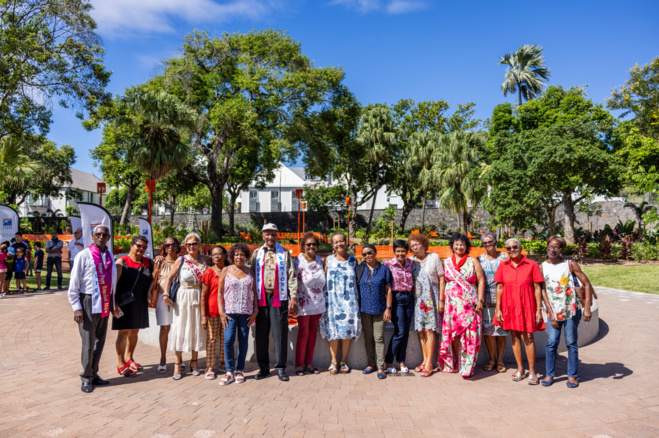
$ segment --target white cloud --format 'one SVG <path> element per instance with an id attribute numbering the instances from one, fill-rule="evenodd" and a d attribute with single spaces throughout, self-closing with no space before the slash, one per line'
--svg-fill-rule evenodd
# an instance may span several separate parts
<path id="1" fill-rule="evenodd" d="M 382 12 L 393 15 L 403 14 L 417 11 L 425 9 L 429 6 L 426 1 L 414 0 L 332 0 L 329 5 L 342 5 L 358 11 L 362 13 L 378 12 Z"/>
<path id="2" fill-rule="evenodd" d="M 98 30 L 101 35 L 110 36 L 133 34 L 167 33 L 175 31 L 175 21 L 182 21 L 193 24 L 225 22 L 232 19 L 241 18 L 257 20 L 263 17 L 277 7 L 280 0 L 142 0 L 91 0 L 94 7 L 92 14 L 98 25 Z"/>

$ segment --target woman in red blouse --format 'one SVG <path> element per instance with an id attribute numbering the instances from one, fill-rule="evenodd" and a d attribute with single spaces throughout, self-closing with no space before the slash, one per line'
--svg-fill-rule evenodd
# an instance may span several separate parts
<path id="1" fill-rule="evenodd" d="M 513 350 L 517 364 L 517 370 L 513 375 L 513 381 L 518 382 L 527 376 L 522 362 L 521 339 L 524 343 L 529 367 L 528 382 L 531 386 L 539 383 L 535 368 L 535 355 L 534 332 L 545 330 L 542 314 L 541 284 L 544 280 L 537 264 L 523 256 L 521 243 L 516 239 L 512 238 L 507 240 L 505 246 L 510 259 L 501 262 L 493 280 L 498 283 L 495 320 L 495 324 L 506 330 L 510 330 Z"/>
<path id="2" fill-rule="evenodd" d="M 201 280 L 202 284 L 201 326 L 207 331 L 206 344 L 206 369 L 205 376 L 207 380 L 212 380 L 216 378 L 215 371 L 215 362 L 218 350 L 219 348 L 219 360 L 220 368 L 223 368 L 224 360 L 224 332 L 221 325 L 218 304 L 218 294 L 219 276 L 222 270 L 227 264 L 227 252 L 225 248 L 221 246 L 215 246 L 211 252 L 211 258 L 213 262 L 213 266 L 205 271 Z"/>

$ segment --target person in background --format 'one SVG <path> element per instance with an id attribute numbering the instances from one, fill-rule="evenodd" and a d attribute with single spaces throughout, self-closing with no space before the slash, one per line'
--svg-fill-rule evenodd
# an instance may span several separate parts
<path id="1" fill-rule="evenodd" d="M 497 290 L 495 324 L 510 332 L 512 340 L 512 346 L 517 365 L 517 371 L 513 374 L 512 381 L 518 382 L 527 377 L 523 363 L 522 349 L 521 345 L 523 340 L 529 367 L 528 385 L 538 385 L 539 381 L 535 367 L 536 348 L 534 341 L 534 332 L 545 330 L 542 314 L 541 284 L 545 281 L 536 262 L 526 259 L 522 252 L 522 246 L 519 240 L 510 237 L 505 245 L 509 258 L 501 262 L 493 280 L 497 283 Z"/>
<path id="2" fill-rule="evenodd" d="M 7 272 L 5 278 L 5 289 L 9 295 L 14 294 L 11 290 L 11 281 L 13 277 L 14 271 L 14 263 L 16 254 L 14 249 L 11 245 L 9 241 L 3 243 L 7 248 L 7 256 L 5 260 L 5 264 L 7 269 Z"/>
<path id="3" fill-rule="evenodd" d="M 325 274 L 321 257 L 316 254 L 320 243 L 319 239 L 311 232 L 307 232 L 300 240 L 301 252 L 294 260 L 298 284 L 298 296 L 299 314 L 297 318 L 298 322 L 298 333 L 296 343 L 296 375 L 300 376 L 305 373 L 318 374 L 319 370 L 313 366 L 312 362 L 321 314 L 325 311 Z"/>
<path id="4" fill-rule="evenodd" d="M 19 249 L 22 249 L 24 256 L 26 260 L 26 266 L 24 272 L 28 274 L 31 246 L 28 240 L 24 238 L 21 232 L 17 232 L 12 242 L 12 246 L 17 253 Z"/>
<path id="5" fill-rule="evenodd" d="M 219 360 L 220 368 L 223 368 L 225 360 L 224 355 L 224 332 L 220 318 L 218 303 L 218 288 L 220 275 L 223 269 L 227 264 L 227 252 L 225 248 L 221 246 L 214 246 L 211 251 L 211 257 L 213 265 L 205 271 L 201 280 L 202 285 L 201 326 L 205 329 L 207 334 L 206 341 L 206 366 L 205 377 L 208 381 L 216 379 L 215 368 L 216 358 L 219 349 Z"/>
<path id="6" fill-rule="evenodd" d="M 275 367 L 280 381 L 289 381 L 286 369 L 288 346 L 288 317 L 289 313 L 296 316 L 298 311 L 297 304 L 297 279 L 290 252 L 277 243 L 278 227 L 273 223 L 268 223 L 262 227 L 264 245 L 256 250 L 252 255 L 250 264 L 253 277 L 255 278 L 259 304 L 259 310 L 256 321 L 255 343 L 257 360 L 260 370 L 256 377 L 257 381 L 266 377 L 270 374 L 269 353 L 269 337 L 272 332 L 276 361 Z"/>
<path id="7" fill-rule="evenodd" d="M 158 372 L 162 374 L 167 372 L 166 361 L 166 354 L 170 329 L 173 319 L 173 311 L 171 306 L 165 304 L 164 300 L 166 283 L 172 267 L 177 260 L 181 247 L 177 238 L 173 236 L 165 239 L 159 255 L 155 259 L 154 279 L 157 283 L 156 291 L 157 295 L 156 300 L 151 300 L 156 302 L 155 312 L 157 325 L 160 327 L 159 338 L 159 343 L 161 355 L 158 367 Z"/>
<path id="8" fill-rule="evenodd" d="M 26 293 L 28 290 L 26 284 L 26 272 L 27 262 L 23 248 L 18 248 L 16 256 L 15 261 L 14 275 L 16 280 L 16 293 Z"/>
<path id="9" fill-rule="evenodd" d="M 7 257 L 7 246 L 3 244 L 0 247 L 0 297 L 6 297 L 5 281 L 5 277 L 7 272 L 7 268 L 5 264 L 5 260 Z"/>
<path id="10" fill-rule="evenodd" d="M 351 341 L 359 338 L 362 328 L 359 305 L 359 297 L 356 282 L 356 274 L 357 260 L 355 256 L 347 253 L 346 249 L 347 245 L 345 234 L 338 232 L 332 235 L 331 242 L 335 253 L 325 258 L 325 269 L 327 282 L 325 299 L 326 309 L 321 318 L 320 327 L 321 336 L 328 341 L 332 360 L 329 369 L 330 375 L 339 373 L 345 374 L 350 373 L 350 367 L 346 364 Z M 339 347 L 341 351 L 341 359 L 338 363 Z"/>
<path id="11" fill-rule="evenodd" d="M 485 301 L 483 309 L 483 335 L 489 356 L 489 361 L 482 368 L 486 371 L 491 371 L 496 367 L 497 372 L 502 373 L 507 370 L 503 362 L 503 356 L 507 339 L 509 333 L 498 326 L 494 324 L 494 315 L 496 308 L 496 303 L 497 285 L 494 278 L 501 261 L 509 258 L 506 253 L 498 251 L 496 245 L 497 241 L 496 237 L 493 233 L 489 232 L 481 235 L 481 242 L 487 253 L 482 254 L 478 258 L 486 278 L 485 285 Z"/>
<path id="12" fill-rule="evenodd" d="M 34 262 L 34 274 L 37 285 L 36 293 L 41 291 L 42 282 L 41 273 L 43 268 L 44 252 L 42 249 L 42 244 L 39 242 L 35 242 L 34 245 L 35 249 Z"/>
<path id="13" fill-rule="evenodd" d="M 82 236 L 82 230 L 78 229 L 74 231 L 74 239 L 71 240 L 67 248 L 69 252 L 69 261 L 70 269 L 72 269 L 75 258 L 84 248 Z"/>
<path id="14" fill-rule="evenodd" d="M 51 278 L 53 267 L 57 268 L 57 273 L 58 289 L 62 289 L 62 280 L 63 282 L 61 261 L 62 258 L 63 242 L 58 239 L 58 231 L 56 230 L 51 233 L 51 240 L 46 241 L 45 251 L 47 255 L 47 265 L 46 286 L 43 290 L 50 290 Z"/>
<path id="15" fill-rule="evenodd" d="M 93 244 L 79 255 L 78 262 L 72 272 L 68 292 L 68 298 L 74 313 L 74 320 L 78 327 L 82 342 L 81 362 L 83 370 L 80 374 L 82 382 L 81 390 L 86 393 L 91 393 L 96 385 L 108 385 L 110 382 L 101 378 L 98 374 L 99 365 L 105 342 L 109 315 L 115 312 L 114 295 L 117 276 L 117 271 L 112 255 L 107 246 L 110 235 L 108 227 L 100 225 L 94 228 L 92 235 Z"/>

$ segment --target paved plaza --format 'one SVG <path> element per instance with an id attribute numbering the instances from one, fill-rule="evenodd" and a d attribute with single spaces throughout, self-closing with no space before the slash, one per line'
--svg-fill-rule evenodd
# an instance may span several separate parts
<path id="1" fill-rule="evenodd" d="M 565 385 L 566 357 L 564 352 L 557 364 L 557 382 L 550 388 L 511 382 L 512 371 L 502 374 L 483 372 L 480 366 L 472 380 L 463 380 L 459 375 L 435 374 L 427 380 L 416 375 L 392 376 L 383 381 L 355 369 L 351 374 L 333 376 L 326 372 L 297 378 L 290 368 L 291 382 L 280 382 L 275 376 L 255 382 L 256 365 L 248 364 L 246 384 L 225 386 L 188 374 L 178 383 L 171 378 L 173 354 L 169 357 L 168 374 L 157 374 L 158 348 L 139 344 L 134 357 L 146 367 L 137 377 L 128 378 L 117 376 L 113 332 L 109 332 L 99 375 L 110 380 L 112 385 L 96 388 L 92 395 L 80 392 L 80 339 L 65 292 L 9 296 L 0 300 L 2 328 L 0 335 L 0 437 L 87 437 L 91 436 L 150 437 L 240 437 L 263 436 L 314 437 L 369 436 L 402 437 L 442 436 L 551 437 L 659 436 L 659 337 L 656 330 L 659 311 L 659 296 L 597 287 L 600 298 L 600 335 L 593 343 L 580 349 L 581 387 L 570 391 Z M 537 371 L 543 373 L 545 360 L 541 358 Z"/>

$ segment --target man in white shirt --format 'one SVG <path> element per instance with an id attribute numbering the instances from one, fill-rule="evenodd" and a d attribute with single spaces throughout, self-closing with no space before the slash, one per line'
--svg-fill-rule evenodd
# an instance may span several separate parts
<path id="1" fill-rule="evenodd" d="M 71 273 L 68 295 L 69 300 L 74 312 L 74 320 L 79 326 L 79 331 L 82 341 L 82 352 L 81 359 L 83 370 L 80 374 L 82 382 L 81 390 L 86 393 L 91 393 L 95 385 L 106 385 L 110 382 L 98 377 L 98 368 L 105 341 L 109 316 L 114 310 L 114 293 L 116 285 L 117 273 L 112 254 L 106 246 L 110 236 L 108 227 L 99 224 L 93 231 L 92 236 L 93 244 L 79 253 Z"/>
<path id="2" fill-rule="evenodd" d="M 70 242 L 67 248 L 69 252 L 69 261 L 70 271 L 72 271 L 75 257 L 84 249 L 84 246 L 82 236 L 82 231 L 79 229 L 74 231 L 74 239 L 70 241 Z"/>

